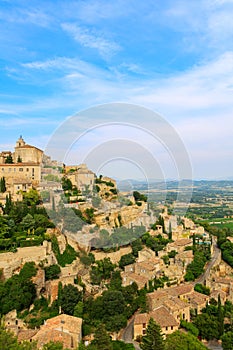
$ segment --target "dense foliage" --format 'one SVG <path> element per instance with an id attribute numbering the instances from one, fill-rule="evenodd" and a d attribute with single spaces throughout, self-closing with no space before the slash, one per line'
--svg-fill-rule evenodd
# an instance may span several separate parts
<path id="1" fill-rule="evenodd" d="M 188 334 L 178 331 L 175 332 L 167 336 L 165 343 L 165 350 L 207 350 L 207 347 L 202 344 L 194 335 L 188 333 Z"/>
<path id="2" fill-rule="evenodd" d="M 196 251 L 194 254 L 194 258 L 192 262 L 187 266 L 187 268 L 185 276 L 185 280 L 188 281 L 193 281 L 203 273 L 204 273 L 204 267 L 207 261 L 207 257 L 205 253 L 204 255 L 204 252 Z"/>
<path id="3" fill-rule="evenodd" d="M 29 308 L 31 304 L 32 304 L 36 297 L 36 290 L 34 285 L 31 280 L 32 276 L 36 275 L 36 271 L 34 263 L 26 263 L 18 275 L 13 276 L 4 282 L 0 280 L 0 301 L 1 299 L 0 308 L 0 314 L 5 314 L 12 310 L 16 309 L 18 311 Z"/>
<path id="4" fill-rule="evenodd" d="M 0 205 L 3 211 L 3 215 L 0 215 L 0 225 L 1 229 L 0 236 L 0 251 L 15 251 L 19 247 L 40 245 L 46 237 L 46 232 L 47 228 L 51 228 L 55 226 L 50 220 L 45 209 L 38 205 L 40 202 L 40 196 L 36 190 L 31 189 L 28 193 L 23 193 L 23 201 L 12 202 L 10 195 L 6 197 L 6 201 L 5 205 Z"/>
<path id="5" fill-rule="evenodd" d="M 56 236 L 53 236 L 51 240 L 52 242 L 52 249 L 55 255 L 59 265 L 63 267 L 67 264 L 70 264 L 76 259 L 77 255 L 77 254 L 73 247 L 71 247 L 68 243 L 63 253 L 60 252 L 60 250 L 58 242 Z"/>

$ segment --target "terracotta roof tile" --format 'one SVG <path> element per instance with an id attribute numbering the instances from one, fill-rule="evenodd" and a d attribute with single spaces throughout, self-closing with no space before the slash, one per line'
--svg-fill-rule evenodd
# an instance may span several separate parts
<path id="1" fill-rule="evenodd" d="M 152 318 L 162 327 L 166 327 L 177 326 L 179 325 L 175 318 L 173 317 L 166 307 L 162 306 L 160 306 L 152 312 L 148 313 L 141 314 L 137 314 L 135 317 L 134 324 L 139 324 L 148 323 L 150 318 Z"/>

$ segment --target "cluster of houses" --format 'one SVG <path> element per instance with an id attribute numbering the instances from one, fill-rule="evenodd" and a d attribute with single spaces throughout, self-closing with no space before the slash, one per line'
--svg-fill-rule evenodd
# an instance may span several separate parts
<path id="1" fill-rule="evenodd" d="M 161 327 L 163 334 L 167 335 L 179 329 L 181 319 L 190 322 L 191 309 L 196 313 L 200 313 L 201 309 L 205 307 L 210 297 L 194 291 L 194 285 L 190 283 L 191 284 L 184 284 L 155 291 L 151 293 L 147 294 L 147 299 L 149 311 L 148 313 L 138 314 L 135 316 L 134 325 L 134 338 L 137 339 L 146 334 L 146 329 L 150 318 L 153 318 Z"/>

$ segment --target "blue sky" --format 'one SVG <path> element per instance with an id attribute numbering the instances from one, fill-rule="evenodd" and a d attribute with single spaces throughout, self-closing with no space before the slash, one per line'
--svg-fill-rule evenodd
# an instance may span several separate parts
<path id="1" fill-rule="evenodd" d="M 183 141 L 191 159 L 195 178 L 221 178 L 233 176 L 233 118 L 233 0 L 200 0 L 190 1 L 184 0 L 150 1 L 128 0 L 102 1 L 14 0 L 0 0 L 0 148 L 5 150 L 13 148 L 16 139 L 22 133 L 27 142 L 44 149 L 54 131 L 68 117 L 82 110 L 99 104 L 113 102 L 123 102 L 141 105 L 159 113 L 173 126 Z"/>

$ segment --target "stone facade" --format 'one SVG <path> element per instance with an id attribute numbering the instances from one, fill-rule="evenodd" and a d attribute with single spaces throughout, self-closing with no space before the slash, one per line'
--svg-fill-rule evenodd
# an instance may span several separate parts
<path id="1" fill-rule="evenodd" d="M 13 200 L 21 200 L 20 191 L 26 192 L 33 186 L 38 186 L 41 180 L 41 164 L 43 155 L 43 151 L 33 146 L 26 144 L 21 136 L 16 143 L 15 150 L 13 153 L 9 151 L 4 151 L 0 153 L 0 178 L 4 177 L 6 182 L 6 188 L 8 193 L 11 193 Z M 8 156 L 11 156 L 13 163 L 11 164 L 7 164 L 5 163 Z"/>
<path id="2" fill-rule="evenodd" d="M 160 325 L 162 332 L 165 336 L 172 333 L 177 330 L 179 326 L 179 322 L 175 319 L 166 307 L 162 306 L 153 311 L 153 312 L 141 314 L 137 314 L 135 317 L 134 324 L 134 339 L 137 339 L 137 337 L 144 336 L 146 333 L 146 329 L 148 325 L 150 318 L 152 318 Z"/>
<path id="3" fill-rule="evenodd" d="M 79 164 L 81 165 L 73 166 L 67 166 L 65 167 L 66 175 L 71 181 L 73 185 L 77 186 L 78 189 L 82 191 L 82 192 L 86 190 L 86 189 L 92 191 L 94 186 L 96 176 L 95 175 L 92 171 L 87 168 L 86 164 Z"/>

